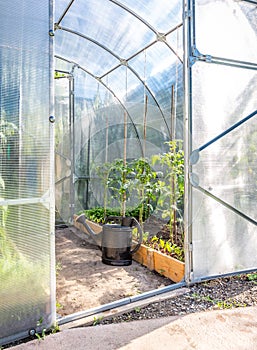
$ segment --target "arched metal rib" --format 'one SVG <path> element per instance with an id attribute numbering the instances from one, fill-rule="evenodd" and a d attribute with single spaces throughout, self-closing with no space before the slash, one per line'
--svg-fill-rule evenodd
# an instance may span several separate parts
<path id="1" fill-rule="evenodd" d="M 116 58 L 119 62 L 119 64 L 118 64 L 106 73 L 102 75 L 99 79 L 101 80 L 106 76 L 121 66 L 122 66 L 122 58 L 115 54 L 114 52 L 104 45 L 93 39 L 79 32 L 73 30 L 69 28 L 61 26 L 58 26 L 58 29 L 65 31 L 78 36 L 93 43 L 109 53 L 111 55 Z M 167 130 L 170 135 L 170 130 L 162 110 L 159 104 L 151 90 L 136 71 L 128 64 L 127 67 L 137 78 L 142 84 L 145 88 L 155 103 L 160 112 L 167 129 Z M 138 53 L 132 56 L 127 60 L 123 60 L 127 62 L 145 50 L 145 47 L 138 52 Z M 154 41 L 155 42 L 150 44 L 146 47 L 149 47 L 158 41 Z M 95 77 L 91 72 L 90 74 Z"/>
<path id="2" fill-rule="evenodd" d="M 124 104 L 122 102 L 116 95 L 103 81 L 87 70 L 78 64 L 77 63 L 65 58 L 58 55 L 55 55 L 56 58 L 72 64 L 78 68 L 82 70 L 103 85 L 113 96 L 116 99 L 123 109 L 127 114 L 134 129 L 140 146 L 141 153 L 143 156 L 143 149 L 138 132 L 134 122 L 133 121 L 131 116 Z"/>
<path id="3" fill-rule="evenodd" d="M 132 10 L 123 4 L 116 0 L 108 0 L 118 6 L 124 10 L 132 15 L 140 21 L 145 25 L 153 32 L 157 35 L 159 34 L 157 30 L 149 23 L 136 13 Z"/>

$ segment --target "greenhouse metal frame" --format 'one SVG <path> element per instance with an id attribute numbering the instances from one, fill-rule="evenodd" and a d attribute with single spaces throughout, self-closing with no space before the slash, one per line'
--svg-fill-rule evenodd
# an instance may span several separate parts
<path id="1" fill-rule="evenodd" d="M 37 3 L 31 0 L 25 0 L 11 4 L 6 0 L 1 3 L 0 73 L 0 135 L 1 139 L 0 190 L 0 345 L 34 334 L 52 326 L 56 322 L 55 293 L 55 224 L 64 223 L 72 226 L 74 213 L 103 203 L 103 197 L 99 187 L 99 178 L 95 171 L 97 165 L 124 157 L 131 159 L 138 157 L 148 158 L 167 151 L 166 142 L 172 139 L 183 139 L 185 155 L 185 196 L 184 200 L 185 256 L 185 277 L 183 282 L 130 298 L 131 302 L 186 285 L 217 277 L 257 270 L 257 220 L 255 206 L 257 187 L 256 151 L 257 115 L 256 93 L 257 79 L 257 1 L 243 0 L 189 0 L 163 1 L 105 0 L 100 3 L 95 0 L 44 0 Z M 119 301 L 58 320 L 61 324 L 101 310 L 107 310 L 125 302 Z M 126 147 L 124 147 L 124 125 L 126 125 Z M 139 204 L 134 197 L 130 205 Z"/>

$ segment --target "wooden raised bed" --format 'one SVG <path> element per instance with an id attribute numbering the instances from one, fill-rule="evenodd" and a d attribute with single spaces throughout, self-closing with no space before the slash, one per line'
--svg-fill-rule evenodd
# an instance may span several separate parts
<path id="1" fill-rule="evenodd" d="M 184 262 L 182 262 L 174 258 L 153 249 L 146 246 L 142 244 L 137 252 L 133 255 L 133 259 L 141 264 L 145 266 L 150 270 L 153 271 L 153 270 L 175 282 L 180 282 L 184 277 L 185 270 L 185 266 Z"/>
<path id="2" fill-rule="evenodd" d="M 178 260 L 153 249 L 141 244 L 141 245 L 137 252 L 133 255 L 133 259 L 142 265 L 146 266 L 149 270 L 158 272 L 160 274 L 170 279 L 174 282 L 180 282 L 184 278 L 185 266 L 184 262 Z M 87 220 L 87 222 L 96 234 L 102 231 L 102 227 L 98 224 Z M 74 226 L 88 235 L 86 228 L 81 224 L 75 221 L 76 217 L 74 214 Z"/>
<path id="3" fill-rule="evenodd" d="M 102 226 L 96 223 L 89 220 L 86 220 L 87 223 L 96 234 L 100 233 L 102 230 Z M 74 226 L 88 235 L 89 235 L 89 234 L 84 226 L 80 223 L 75 221 L 78 216 L 76 215 L 74 215 L 74 223 L 73 221 Z"/>

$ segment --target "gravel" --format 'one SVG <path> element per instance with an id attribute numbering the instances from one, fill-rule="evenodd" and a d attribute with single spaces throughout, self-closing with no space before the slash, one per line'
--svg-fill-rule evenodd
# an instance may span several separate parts
<path id="1" fill-rule="evenodd" d="M 181 295 L 158 302 L 153 303 L 141 308 L 137 307 L 132 311 L 99 321 L 97 324 L 106 324 L 128 322 L 136 320 L 151 319 L 172 316 L 180 316 L 192 313 L 216 309 L 228 309 L 251 306 L 257 306 L 257 270 L 255 273 L 239 275 L 231 277 L 221 278 L 193 285 L 189 287 L 189 291 Z M 31 340 L 34 338 L 30 337 L 7 345 L 2 348 L 5 349 Z"/>
<path id="2" fill-rule="evenodd" d="M 105 324 L 127 322 L 136 320 L 149 319 L 172 316 L 183 315 L 203 311 L 215 309 L 227 309 L 251 306 L 257 306 L 257 273 L 253 273 L 236 276 L 223 278 L 196 284 L 189 287 L 189 291 L 182 295 L 158 302 L 153 303 L 147 306 L 140 308 L 136 308 L 132 311 L 107 319 L 102 320 L 100 324 Z"/>

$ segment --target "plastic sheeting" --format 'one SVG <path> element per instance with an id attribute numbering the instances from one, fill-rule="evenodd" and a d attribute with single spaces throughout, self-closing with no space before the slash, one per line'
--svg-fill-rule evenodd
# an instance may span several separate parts
<path id="1" fill-rule="evenodd" d="M 49 42 L 49 1 L 23 1 L 11 2 L 3 0 L 0 5 L 0 26 L 1 30 L 0 45 L 0 345 L 20 337 L 27 337 L 31 328 L 35 332 L 51 326 L 55 320 L 55 273 L 54 250 L 54 220 L 53 161 L 51 143 L 53 126 L 49 124 L 50 100 L 49 88 L 50 84 L 50 66 L 52 59 Z"/>
<path id="2" fill-rule="evenodd" d="M 56 23 L 55 27 L 56 53 L 56 70 L 60 72 L 55 85 L 65 84 L 61 74 L 67 74 L 67 79 L 73 79 L 72 98 L 67 98 L 71 92 L 57 88 L 58 92 L 56 97 L 57 123 L 66 118 L 61 112 L 65 97 L 67 110 L 73 130 L 67 130 L 66 135 L 59 135 L 57 154 L 57 159 L 62 159 L 57 168 L 57 197 L 56 206 L 61 218 L 66 222 L 72 221 L 72 214 L 84 208 L 103 205 L 103 199 L 101 185 L 94 170 L 98 165 L 124 156 L 124 125 L 127 125 L 126 158 L 131 159 L 143 156 L 149 158 L 154 154 L 162 153 L 168 148 L 165 144 L 173 135 L 178 138 L 183 138 L 183 30 L 182 5 L 181 1 L 170 2 L 148 1 L 84 1 L 80 0 L 68 2 L 60 1 L 56 2 Z M 62 153 L 63 145 L 71 136 L 74 141 L 72 150 L 67 161 Z M 68 177 L 64 175 L 70 173 Z M 66 193 L 61 192 L 65 189 Z"/>
<path id="3" fill-rule="evenodd" d="M 51 112 L 51 99 L 52 77 L 49 77 L 52 55 L 48 32 L 52 24 L 51 1 L 33 1 L 29 0 L 10 2 L 3 0 L 1 4 L 0 72 L 1 77 L 0 100 L 1 161 L 0 168 L 0 344 L 27 335 L 29 330 L 39 331 L 50 326 L 55 319 L 55 283 L 53 225 L 54 200 L 53 185 L 53 145 L 55 140 L 56 161 L 55 166 L 57 219 L 71 223 L 73 213 L 81 209 L 103 203 L 98 179 L 93 169 L 96 165 L 124 156 L 124 125 L 128 125 L 126 155 L 128 159 L 143 156 L 148 157 L 166 150 L 164 142 L 173 138 L 182 138 L 186 134 L 186 148 L 193 152 L 191 165 L 186 164 L 191 183 L 186 189 L 190 215 L 186 214 L 186 278 L 190 283 L 208 277 L 257 268 L 256 202 L 256 115 L 214 142 L 208 142 L 256 110 L 257 28 L 256 1 L 210 0 L 169 1 L 101 0 L 55 0 L 55 25 L 53 33 L 55 44 L 55 85 L 56 133 L 53 141 L 53 128 L 48 119 Z M 188 57 L 183 63 L 183 21 L 186 53 Z M 184 107 L 183 69 L 185 69 L 186 95 Z M 185 131 L 183 125 L 184 112 L 189 123 Z"/>
<path id="4" fill-rule="evenodd" d="M 257 269 L 257 237 L 256 233 L 257 217 L 255 207 L 256 198 L 257 168 L 255 156 L 256 152 L 257 112 L 256 97 L 257 75 L 257 37 L 256 4 L 240 1 L 195 1 L 195 40 L 193 48 L 196 59 L 192 60 L 191 75 L 192 101 L 192 130 L 191 139 L 193 152 L 191 156 L 192 166 L 191 180 L 192 190 L 191 244 L 192 256 L 191 276 L 187 277 L 193 281 L 212 276 L 253 269 Z M 253 116 L 247 120 L 238 125 L 246 116 Z M 217 15 L 220 19 L 217 27 Z"/>

